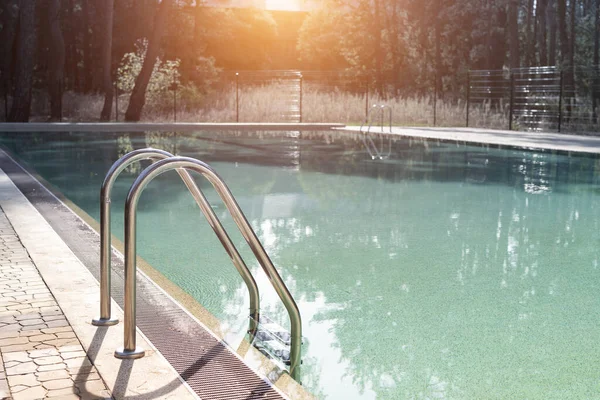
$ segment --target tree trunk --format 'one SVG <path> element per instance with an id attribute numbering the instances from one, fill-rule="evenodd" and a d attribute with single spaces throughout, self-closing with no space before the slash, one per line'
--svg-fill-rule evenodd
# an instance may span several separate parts
<path id="1" fill-rule="evenodd" d="M 533 13 L 532 17 L 533 21 L 533 31 L 529 43 L 529 51 L 531 55 L 533 64 L 530 64 L 530 66 L 536 65 L 539 66 L 538 57 L 536 57 L 536 40 L 538 33 L 538 24 L 536 23 L 537 19 L 538 7 L 538 1 L 536 0 L 536 2 L 533 9 Z"/>
<path id="2" fill-rule="evenodd" d="M 65 67 L 65 86 L 67 90 L 78 90 L 77 66 L 76 43 L 77 32 L 76 28 L 76 20 L 74 15 L 73 0 L 67 0 L 65 10 L 65 21 L 64 32 L 66 52 Z"/>
<path id="3" fill-rule="evenodd" d="M 147 87 L 157 58 L 159 54 L 162 34 L 164 29 L 164 25 L 168 17 L 168 12 L 171 6 L 172 0 L 163 0 L 157 8 L 156 8 L 152 35 L 149 41 L 145 59 L 140 72 L 136 80 L 125 116 L 125 121 L 140 121 L 142 111 L 145 103 L 145 96 Z"/>
<path id="4" fill-rule="evenodd" d="M 557 23 L 556 4 L 556 0 L 549 0 L 547 8 L 547 17 L 549 40 L 549 49 L 548 58 L 550 66 L 557 66 L 557 61 L 556 57 L 557 55 Z"/>
<path id="5" fill-rule="evenodd" d="M 570 26 L 571 30 L 569 40 L 570 40 L 569 51 L 569 65 L 574 68 L 575 64 L 576 39 L 576 0 L 570 0 Z"/>
<path id="6" fill-rule="evenodd" d="M 487 69 L 492 69 L 492 6 L 493 2 L 488 0 L 484 0 L 483 3 L 487 5 L 486 8 L 486 15 L 487 25 L 486 42 L 485 49 L 486 65 L 485 63 Z"/>
<path id="7" fill-rule="evenodd" d="M 593 58 L 594 69 L 593 89 L 592 91 L 593 95 L 593 113 L 594 123 L 598 124 L 598 108 L 600 105 L 600 0 L 595 0 L 595 7 L 594 41 Z"/>
<path id="8" fill-rule="evenodd" d="M 565 120 L 569 121 L 571 114 L 571 105 L 572 83 L 572 69 L 570 63 L 570 51 L 571 47 L 567 30 L 566 0 L 558 0 L 557 5 L 558 23 L 560 43 L 561 59 L 561 68 L 563 72 L 564 79 L 563 83 L 564 91 L 567 91 L 564 95 L 567 110 L 567 114 Z"/>
<path id="9" fill-rule="evenodd" d="M 569 56 L 569 50 L 570 44 L 568 38 L 566 19 L 566 0 L 557 0 L 557 11 L 559 35 L 560 41 L 561 60 L 561 64 L 564 68 L 568 64 Z"/>
<path id="10" fill-rule="evenodd" d="M 526 29 L 526 44 L 525 49 L 526 53 L 525 58 L 525 66 L 529 67 L 533 66 L 535 57 L 534 45 L 535 41 L 534 40 L 535 36 L 533 32 L 534 30 L 533 26 L 535 25 L 534 10 L 534 0 L 528 0 L 527 10 Z"/>
<path id="11" fill-rule="evenodd" d="M 437 1 L 438 5 L 436 12 L 436 17 L 434 26 L 435 44 L 435 73 L 434 86 L 435 84 L 434 92 L 438 97 L 438 99 L 441 95 L 442 87 L 442 66 L 441 43 L 441 20 L 440 16 L 441 8 L 441 1 Z"/>
<path id="12" fill-rule="evenodd" d="M 92 42 L 91 33 L 90 2 L 91 0 L 82 0 L 82 7 L 83 39 L 82 45 L 83 63 L 83 92 L 88 93 L 92 91 L 93 70 L 94 68 L 92 64 Z"/>
<path id="13" fill-rule="evenodd" d="M 60 24 L 60 20 L 61 0 L 49 0 L 47 13 L 48 21 L 50 42 L 48 62 L 49 78 L 50 116 L 50 120 L 55 121 L 62 121 L 62 100 L 64 80 L 65 50 L 65 46 Z"/>
<path id="14" fill-rule="evenodd" d="M 113 88 L 111 76 L 112 35 L 113 25 L 113 18 L 114 0 L 104 0 L 103 23 L 102 57 L 103 73 L 103 90 L 105 95 L 103 107 L 100 118 L 101 121 L 110 121 L 111 116 L 113 97 Z"/>
<path id="15" fill-rule="evenodd" d="M 8 119 L 8 95 L 10 90 L 11 72 L 11 68 L 13 57 L 13 49 L 16 33 L 19 11 L 19 7 L 18 0 L 8 0 L 0 5 L 0 10 L 3 17 L 1 22 L 3 27 L 0 36 L 0 90 L 4 99 L 4 108 L 3 112 L 5 121 Z"/>
<path id="16" fill-rule="evenodd" d="M 381 0 L 374 0 L 374 19 L 373 30 L 374 36 L 375 66 L 375 73 L 376 77 L 377 91 L 380 97 L 384 97 L 383 69 L 383 58 L 382 39 L 381 34 L 383 25 L 381 21 Z"/>
<path id="17" fill-rule="evenodd" d="M 398 96 L 400 88 L 402 84 L 401 73 L 401 67 L 400 44 L 399 37 L 400 23 L 400 19 L 398 11 L 398 1 L 391 1 L 390 7 L 392 7 L 392 12 L 390 17 L 387 21 L 387 30 L 390 34 L 389 42 L 390 42 L 392 57 L 392 69 L 394 89 L 394 96 Z"/>
<path id="18" fill-rule="evenodd" d="M 538 0 L 537 6 L 537 10 L 536 14 L 539 26 L 537 32 L 538 33 L 537 38 L 539 53 L 539 62 L 542 67 L 548 65 L 547 34 L 547 13 L 547 0 Z"/>
<path id="19" fill-rule="evenodd" d="M 567 111 L 570 118 L 575 108 L 576 100 L 575 71 L 575 62 L 576 40 L 576 0 L 570 0 L 570 26 L 571 30 L 569 38 L 569 56 L 568 65 L 569 69 L 567 74 L 568 78 L 567 81 L 570 88 L 570 98 L 567 104 Z"/>
<path id="20" fill-rule="evenodd" d="M 518 12 L 519 0 L 510 0 L 509 4 L 508 15 L 509 32 L 510 52 L 510 68 L 520 68 L 520 56 L 519 41 L 518 18 Z"/>
<path id="21" fill-rule="evenodd" d="M 19 14 L 17 38 L 13 102 L 8 120 L 11 122 L 28 122 L 30 114 L 32 83 L 32 76 L 36 46 L 35 23 L 36 0 L 19 0 Z"/>
<path id="22" fill-rule="evenodd" d="M 496 2 L 492 9 L 494 17 L 492 23 L 492 28 L 490 37 L 489 56 L 489 65 L 488 69 L 497 70 L 502 69 L 504 65 L 506 65 L 505 55 L 507 51 L 506 29 L 503 28 L 507 26 L 507 8 L 504 6 L 498 6 Z"/>

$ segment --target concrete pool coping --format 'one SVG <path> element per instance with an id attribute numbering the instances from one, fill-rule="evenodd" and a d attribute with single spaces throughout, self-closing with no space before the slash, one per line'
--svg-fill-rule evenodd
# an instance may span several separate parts
<path id="1" fill-rule="evenodd" d="M 429 139 L 460 143 L 484 145 L 505 146 L 514 148 L 535 149 L 600 154 L 600 137 L 547 132 L 517 131 L 459 127 L 452 128 L 444 127 L 401 127 L 393 126 L 391 135 L 410 138 Z M 0 131 L 7 133 L 32 132 L 80 132 L 84 133 L 103 132 L 150 132 L 154 131 L 171 132 L 224 131 L 324 131 L 360 133 L 361 126 L 347 126 L 341 123 L 190 123 L 186 122 L 174 123 L 158 123 L 100 122 L 80 123 L 65 122 L 61 123 L 37 123 L 0 123 Z M 370 129 L 373 134 L 377 134 L 381 129 L 375 126 Z"/>
<path id="2" fill-rule="evenodd" d="M 600 154 L 600 137 L 576 135 L 559 133 L 519 131 L 497 130 L 474 128 L 433 128 L 393 127 L 390 135 L 388 127 L 383 134 L 401 137 L 441 141 L 464 144 L 487 145 L 515 148 L 548 150 L 566 152 L 574 152 L 594 154 Z M 344 132 L 360 133 L 360 127 L 333 128 L 337 131 Z M 380 134 L 381 128 L 375 126 L 371 128 L 371 134 Z"/>
<path id="3" fill-rule="evenodd" d="M 40 207 L 40 204 L 32 204 L 28 201 L 31 200 L 31 196 L 35 197 L 46 196 L 46 197 L 53 196 L 57 202 L 61 201 L 52 193 L 48 191 L 48 194 L 41 194 L 40 191 L 45 191 L 41 183 L 35 180 L 36 179 L 32 176 L 13 160 L 11 158 L 11 162 L 14 163 L 13 171 L 9 173 L 10 177 L 6 178 L 9 182 L 17 186 L 18 188 L 14 188 L 20 195 L 23 203 L 29 206 L 29 209 L 33 209 L 40 219 L 41 223 L 46 225 L 49 229 L 45 232 L 49 237 L 53 237 L 60 241 L 62 236 L 64 239 L 65 230 L 71 230 L 71 235 L 82 236 L 89 236 L 90 232 L 95 236 L 97 235 L 90 226 L 89 226 L 78 216 L 64 204 L 61 202 L 62 208 L 68 209 L 68 213 L 73 214 L 71 219 L 80 221 L 77 222 L 78 226 L 74 227 L 72 222 L 70 227 L 68 223 L 66 228 L 55 232 L 52 228 L 56 229 L 56 220 L 64 220 L 64 211 L 62 219 L 59 214 L 54 222 L 52 218 L 46 222 L 43 217 L 48 218 L 48 210 L 56 209 L 61 207 L 56 205 L 44 204 Z M 95 259 L 97 255 L 87 254 L 92 252 L 86 249 L 82 255 L 81 249 L 77 249 L 78 245 L 73 243 L 67 242 L 67 245 L 63 242 L 62 249 L 68 251 L 77 261 L 72 261 L 80 266 L 85 275 L 88 275 L 92 282 L 89 287 L 91 288 L 92 294 L 87 295 L 83 301 L 83 297 L 76 301 L 71 299 L 64 303 L 67 309 L 77 302 L 84 303 L 87 307 L 85 312 L 80 310 L 74 318 L 73 326 L 79 337 L 78 329 L 87 329 L 88 331 L 95 331 L 93 338 L 98 338 L 97 328 L 90 326 L 91 317 L 96 316 L 98 309 L 98 284 L 92 275 L 94 273 L 89 266 L 90 256 Z M 257 383 L 247 375 L 245 376 L 240 376 L 237 383 L 238 389 L 241 384 L 248 393 L 241 396 L 244 398 L 263 398 L 267 399 L 274 398 L 288 398 L 283 393 L 273 386 L 268 384 L 264 378 L 259 379 Z M 122 368 L 118 366 L 121 362 L 115 359 L 112 355 L 116 346 L 122 345 L 122 328 L 118 324 L 116 327 L 108 328 L 101 328 L 105 332 L 100 335 L 103 341 L 107 340 L 110 335 L 111 339 L 112 339 L 106 347 L 102 343 L 102 348 L 107 358 L 107 362 L 117 362 L 117 367 L 113 365 L 112 370 L 114 374 L 118 369 L 120 374 L 122 374 Z M 169 394 L 172 389 L 176 386 L 172 379 L 168 385 L 164 385 L 160 388 L 158 394 L 155 390 L 152 397 L 137 397 L 140 398 L 187 398 L 185 397 L 179 397 L 182 395 L 177 394 L 172 397 Z M 197 361 L 203 361 L 202 366 L 213 361 L 218 362 L 223 355 L 221 350 L 205 353 L 203 357 L 200 351 L 199 354 L 195 359 L 200 359 Z M 142 346 L 149 350 L 148 354 L 152 354 L 152 357 L 148 356 L 140 360 L 143 360 L 147 358 L 149 363 L 152 358 L 161 357 L 160 353 L 154 349 L 151 343 L 145 340 L 148 339 L 138 330 L 138 340 L 142 340 Z M 59 275 L 64 278 L 62 285 L 59 289 L 65 293 L 74 292 L 73 285 L 64 283 L 73 280 L 66 277 L 79 276 L 78 273 L 64 274 Z M 289 379 L 286 374 L 284 374 L 278 378 L 283 379 L 282 384 L 285 385 L 291 385 L 292 389 L 295 389 L 300 396 L 297 397 L 306 398 L 307 394 L 294 382 Z M 172 354 L 169 360 L 171 365 L 167 364 L 168 366 L 178 379 L 180 375 L 187 375 L 181 371 L 177 375 L 176 370 L 182 370 L 181 362 L 173 364 Z M 156 286 L 150 279 L 144 275 L 144 279 L 138 276 L 138 293 L 140 290 L 139 286 L 142 286 L 141 291 L 150 282 L 155 286 Z M 115 278 L 118 282 L 122 271 L 117 271 L 117 276 L 114 275 L 115 271 L 113 271 L 113 294 L 120 302 L 121 300 L 117 289 L 115 292 L 114 284 Z M 198 374 L 201 373 L 195 370 L 187 373 L 191 376 L 183 376 L 187 381 L 195 379 L 198 380 Z M 35 181 L 40 187 L 36 188 L 30 188 L 24 187 L 23 180 Z M 29 218 L 29 210 L 25 212 L 23 211 L 18 212 L 16 218 Z M 235 397 L 232 393 L 235 393 L 235 388 L 225 385 L 216 385 L 219 386 L 226 386 L 220 390 L 229 391 L 231 395 Z M 80 338 L 86 350 L 88 350 L 86 343 L 89 343 L 89 332 L 86 337 Z M 106 381 L 111 391 L 114 389 L 110 384 L 114 384 L 114 381 L 111 381 L 112 378 L 110 374 Z M 37 238 L 39 243 L 46 242 L 45 236 L 46 235 L 38 234 Z M 242 364 L 246 363 L 239 358 L 232 349 L 229 350 L 234 358 L 239 359 Z M 189 322 L 181 322 L 181 329 L 186 330 L 186 325 L 189 330 Z M 215 378 L 223 379 L 222 371 L 218 371 L 215 373 Z M 156 301 L 157 293 L 152 293 L 150 302 Z M 153 379 L 152 387 L 157 388 L 158 383 L 159 382 Z M 135 374 L 135 370 L 134 372 L 130 372 L 130 385 Z M 209 388 L 209 393 L 210 392 L 216 395 L 218 393 L 218 389 L 214 390 Z M 143 303 L 144 299 L 139 299 L 139 294 L 138 296 L 138 308 L 141 307 L 139 303 Z M 206 392 L 201 398 L 213 398 L 212 395 L 206 395 Z M 147 380 L 147 374 L 139 374 L 142 380 L 146 375 L 145 383 Z M 140 321 L 140 313 L 138 309 L 138 325 L 142 325 Z M 229 368 L 231 365 L 224 363 L 222 368 Z M 121 393 L 126 389 L 121 388 L 114 393 Z M 6 167 L 6 160 L 8 156 L 4 157 L 3 167 Z M 173 310 L 165 310 L 173 317 Z M 12 182 L 10 178 L 15 179 L 15 174 L 18 182 Z M 214 340 L 220 341 L 220 339 L 211 334 Z M 94 352 L 98 351 L 98 345 L 96 345 L 93 350 Z M 113 309 L 118 309 L 120 312 L 120 308 L 115 308 L 116 305 L 113 301 Z M 118 264 L 118 260 L 114 260 L 113 256 L 113 264 Z M 45 249 L 43 252 L 46 257 L 49 257 Z M 140 391 L 140 390 L 131 395 L 139 395 Z M 259 378 L 253 371 L 252 373 L 254 377 Z M 44 202 L 44 200 L 39 201 L 34 201 L 34 203 Z M 137 360 L 131 364 L 135 365 L 139 361 Z M 4 155 L 4 152 L 0 151 L 0 155 Z M 40 208 L 39 213 L 37 212 L 36 208 Z M 156 335 L 156 332 L 150 332 L 151 334 Z M 18 169 L 22 169 L 18 172 L 14 172 Z M 221 346 L 225 346 L 225 344 L 221 342 Z M 74 228 L 78 231 L 73 233 Z M 187 385 L 178 383 L 185 387 Z M 69 248 L 69 247 L 73 249 L 72 253 Z M 122 311 L 119 316 L 122 318 Z M 105 331 L 111 332 L 108 335 Z M 270 371 L 267 369 L 261 372 Z M 86 226 L 81 226 L 83 222 Z M 29 244 L 35 246 L 33 242 Z M 74 256 L 74 252 L 79 256 Z M 156 290 L 161 290 L 157 286 Z M 127 398 L 135 398 L 133 397 L 127 396 Z M 37 230 L 34 226 L 33 231 Z M 280 381 L 276 382 L 279 386 Z M 114 266 L 118 268 L 119 264 Z M 163 294 L 168 296 L 164 291 Z M 288 386 L 285 391 L 289 390 Z M 77 260 L 78 257 L 82 261 Z M 180 347 L 178 343 L 176 347 Z M 222 383 L 226 383 L 225 379 Z M 91 270 L 86 270 L 86 267 Z M 200 324 L 200 321 L 195 320 Z M 22 195 L 20 191 L 24 192 Z M 250 397 L 247 396 L 249 392 Z M 47 199 L 45 202 L 48 203 Z M 0 205 L 2 205 L 1 200 Z"/>
<path id="4" fill-rule="evenodd" d="M 68 122 L 62 123 L 0 123 L 0 131 L 9 133 L 18 132 L 91 132 L 148 132 L 152 131 L 175 132 L 214 131 L 318 131 L 329 130 L 335 128 L 343 128 L 346 124 L 336 123 L 188 123 L 184 122 L 178 123 L 142 123 L 112 122 L 100 123 L 96 122 L 90 123 L 72 123 Z"/>

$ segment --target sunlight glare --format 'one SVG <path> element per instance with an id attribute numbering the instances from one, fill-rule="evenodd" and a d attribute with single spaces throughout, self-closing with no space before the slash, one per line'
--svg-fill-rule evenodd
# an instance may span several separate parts
<path id="1" fill-rule="evenodd" d="M 299 0 L 265 0 L 265 8 L 268 10 L 297 11 L 300 11 Z"/>

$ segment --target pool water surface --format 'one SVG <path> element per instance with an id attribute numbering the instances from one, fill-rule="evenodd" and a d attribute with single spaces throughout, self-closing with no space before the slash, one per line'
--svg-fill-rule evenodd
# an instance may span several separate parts
<path id="1" fill-rule="evenodd" d="M 395 139 L 391 159 L 373 161 L 359 141 L 329 133 L 244 134 L 223 132 L 186 134 L 22 134 L 0 138 L 16 156 L 94 218 L 99 220 L 99 188 L 110 165 L 127 151 L 150 145 L 208 162 L 227 183 L 299 305 L 305 334 L 301 383 L 316 397 L 326 399 L 452 399 L 513 398 L 558 399 L 600 398 L 600 351 L 597 342 L 600 323 L 600 185 L 600 162 L 593 156 L 483 147 Z M 234 349 L 245 333 L 249 303 L 246 288 L 222 247 L 175 172 L 168 172 L 152 182 L 142 194 L 138 214 L 138 254 L 192 296 L 220 320 Z M 257 278 L 261 292 L 262 312 L 288 327 L 287 314 L 224 207 L 207 181 L 197 180 Z M 120 177 L 113 193 L 113 234 L 123 238 L 123 200 L 140 166 Z"/>

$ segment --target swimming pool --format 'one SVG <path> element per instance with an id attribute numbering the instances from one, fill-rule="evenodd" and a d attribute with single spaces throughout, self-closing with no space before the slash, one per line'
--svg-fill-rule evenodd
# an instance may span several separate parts
<path id="1" fill-rule="evenodd" d="M 599 352 L 596 343 L 600 313 L 598 258 L 600 209 L 597 203 L 600 165 L 595 157 L 544 152 L 464 146 L 448 143 L 395 140 L 390 160 L 372 161 L 360 142 L 325 133 L 234 134 L 222 133 L 122 135 L 86 134 L 30 134 L 1 139 L 23 161 L 94 218 L 99 219 L 98 191 L 106 170 L 123 152 L 149 144 L 209 162 L 228 184 L 301 307 L 305 339 L 301 382 L 317 397 L 335 399 L 402 398 L 594 398 L 600 390 L 597 375 Z M 240 340 L 246 327 L 248 300 L 245 286 L 176 174 L 167 173 L 149 185 L 140 202 L 138 248 L 140 255 L 207 308 L 228 328 L 227 340 L 233 344 Z M 223 206 L 216 202 L 214 208 L 259 279 L 264 312 L 286 326 L 288 318 Z M 122 238 L 122 202 L 134 176 L 130 174 L 118 180 L 114 193 L 113 233 Z M 217 194 L 207 190 L 207 198 L 214 201 Z"/>

